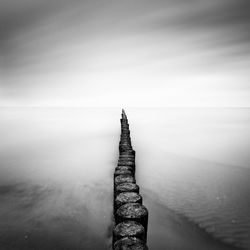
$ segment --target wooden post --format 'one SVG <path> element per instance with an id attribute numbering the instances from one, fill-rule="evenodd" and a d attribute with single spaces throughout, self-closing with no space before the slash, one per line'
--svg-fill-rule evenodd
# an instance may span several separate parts
<path id="1" fill-rule="evenodd" d="M 121 250 L 125 249 L 138 250 L 148 250 L 146 244 L 147 240 L 148 218 L 148 211 L 146 207 L 142 205 L 143 200 L 139 192 L 139 187 L 136 183 L 135 174 L 135 157 L 136 153 L 133 149 L 130 136 L 130 131 L 127 116 L 124 110 L 122 110 L 122 118 L 120 119 L 121 125 L 121 133 L 119 147 L 119 156 L 117 166 L 114 173 L 114 216 L 115 222 L 113 230 L 113 250 Z"/>

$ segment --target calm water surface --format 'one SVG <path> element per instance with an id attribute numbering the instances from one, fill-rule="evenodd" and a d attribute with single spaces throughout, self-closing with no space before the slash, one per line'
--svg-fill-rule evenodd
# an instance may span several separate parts
<path id="1" fill-rule="evenodd" d="M 0 222 L 0 249 L 108 249 L 110 245 L 110 231 L 112 211 L 112 176 L 117 160 L 120 129 L 119 125 L 120 109 L 42 108 L 0 108 L 0 115 Z M 141 188 L 145 204 L 149 210 L 149 221 L 148 244 L 151 249 L 235 249 L 239 248 L 250 249 L 250 167 L 250 110 L 246 109 L 128 109 L 127 112 L 130 123 L 132 142 L 137 154 L 137 181 Z"/>

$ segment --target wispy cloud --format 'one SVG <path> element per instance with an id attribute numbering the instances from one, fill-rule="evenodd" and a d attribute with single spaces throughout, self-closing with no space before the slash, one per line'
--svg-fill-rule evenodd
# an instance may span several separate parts
<path id="1" fill-rule="evenodd" d="M 121 106 L 120 99 L 131 93 L 126 104 L 132 106 L 191 106 L 249 106 L 250 89 L 248 85 L 250 57 L 249 52 L 250 4 L 243 0 L 236 1 L 232 0 L 212 1 L 199 0 L 157 1 L 113 1 L 105 2 L 97 0 L 80 1 L 54 0 L 49 1 L 11 0 L 0 4 L 0 71 L 2 76 L 0 85 L 1 105 L 70 105 Z"/>

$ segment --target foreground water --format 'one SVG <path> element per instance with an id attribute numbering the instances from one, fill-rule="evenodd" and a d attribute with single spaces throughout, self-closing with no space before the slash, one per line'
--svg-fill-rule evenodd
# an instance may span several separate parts
<path id="1" fill-rule="evenodd" d="M 49 109 L 35 108 L 1 108 L 0 113 L 0 245 L 0 249 L 106 249 L 110 246 L 112 206 L 112 174 L 118 157 L 119 125 L 120 109 L 92 109 L 70 108 Z M 137 154 L 137 181 L 141 188 L 145 204 L 149 209 L 149 221 L 148 244 L 151 249 L 234 249 L 241 248 L 250 249 L 250 183 L 249 155 L 250 133 L 250 110 L 246 109 L 128 109 L 127 112 L 130 123 L 132 142 Z"/>

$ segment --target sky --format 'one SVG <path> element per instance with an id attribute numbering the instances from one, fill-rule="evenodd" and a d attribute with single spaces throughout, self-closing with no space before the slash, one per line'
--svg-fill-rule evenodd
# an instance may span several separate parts
<path id="1" fill-rule="evenodd" d="M 249 69 L 250 65 L 250 2 L 246 0 L 150 0 L 115 0 L 0 0 L 0 106 L 49 106 L 118 107 L 250 107 Z"/>

